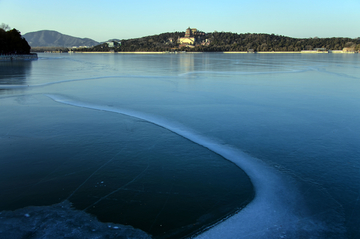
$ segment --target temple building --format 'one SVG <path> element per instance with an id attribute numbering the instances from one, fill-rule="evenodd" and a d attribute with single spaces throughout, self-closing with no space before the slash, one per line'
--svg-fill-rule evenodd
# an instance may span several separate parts
<path id="1" fill-rule="evenodd" d="M 191 27 L 187 28 L 185 32 L 185 36 L 183 37 L 178 38 L 177 42 L 181 45 L 179 46 L 194 47 L 198 42 L 200 45 L 203 36 L 205 36 L 205 33 L 203 32 L 198 31 L 196 28 L 189 28 Z"/>

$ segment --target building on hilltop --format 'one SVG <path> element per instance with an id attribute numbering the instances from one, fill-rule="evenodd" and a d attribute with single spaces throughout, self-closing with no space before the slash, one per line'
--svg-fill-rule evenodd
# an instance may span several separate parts
<path id="1" fill-rule="evenodd" d="M 121 45 L 121 41 L 113 40 L 108 41 L 106 42 L 107 46 L 111 48 L 112 47 L 120 46 Z"/>
<path id="2" fill-rule="evenodd" d="M 114 47 L 114 42 L 113 41 L 109 41 L 107 42 L 106 42 L 109 48 L 110 47 Z"/>
<path id="3" fill-rule="evenodd" d="M 197 44 L 201 44 L 206 33 L 198 31 L 196 28 L 192 28 L 188 27 L 185 32 L 185 36 L 183 37 L 178 38 L 177 42 L 180 44 L 179 47 L 184 47 L 182 46 L 189 47 L 193 47 Z"/>
<path id="4" fill-rule="evenodd" d="M 325 52 L 328 50 L 325 48 L 315 48 L 312 50 L 319 52 Z"/>
<path id="5" fill-rule="evenodd" d="M 190 27 L 186 30 L 185 35 L 185 37 L 194 37 L 198 36 L 205 35 L 204 33 L 199 31 L 195 28 L 190 28 Z"/>
<path id="6" fill-rule="evenodd" d="M 190 30 L 190 26 L 186 31 L 185 34 L 185 38 L 187 38 L 191 37 L 192 33 L 191 28 Z"/>
<path id="7" fill-rule="evenodd" d="M 195 37 L 182 37 L 184 38 L 180 38 L 180 42 L 179 42 L 180 44 L 195 45 Z"/>
<path id="8" fill-rule="evenodd" d="M 355 47 L 344 47 L 342 51 L 342 52 L 347 53 L 354 53 L 355 51 Z"/>

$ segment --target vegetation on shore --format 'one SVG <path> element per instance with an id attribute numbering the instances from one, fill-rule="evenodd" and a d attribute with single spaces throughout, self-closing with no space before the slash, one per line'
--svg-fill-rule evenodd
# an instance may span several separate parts
<path id="1" fill-rule="evenodd" d="M 142 52 L 177 51 L 210 52 L 239 51 L 248 51 L 249 49 L 253 49 L 253 51 L 263 51 L 267 52 L 276 51 L 294 51 L 311 50 L 317 48 L 325 48 L 328 50 L 341 50 L 346 47 L 356 50 L 360 50 L 360 38 L 355 39 L 335 37 L 331 38 L 293 38 L 280 35 L 268 34 L 254 34 L 250 33 L 240 34 L 228 32 L 219 32 L 207 33 L 202 37 L 210 41 L 210 45 L 203 45 L 199 44 L 192 47 L 179 46 L 177 39 L 184 36 L 185 32 L 175 32 L 171 33 L 164 33 L 157 35 L 125 40 L 121 40 L 121 44 L 117 44 L 113 47 L 109 47 L 106 42 L 90 48 L 78 48 L 73 51 L 99 52 L 113 51 L 116 52 Z"/>
<path id="2" fill-rule="evenodd" d="M 68 47 L 64 47 L 56 46 L 48 47 L 44 46 L 46 47 L 31 47 L 31 51 L 34 52 L 42 52 L 55 53 L 59 53 L 68 52 L 69 50 L 69 48 Z"/>
<path id="3" fill-rule="evenodd" d="M 26 40 L 21 35 L 19 31 L 14 28 L 15 29 L 9 30 L 9 29 L 8 25 L 2 24 L 0 26 L 0 54 L 4 55 L 13 54 L 30 54 L 30 50 L 31 48 Z"/>

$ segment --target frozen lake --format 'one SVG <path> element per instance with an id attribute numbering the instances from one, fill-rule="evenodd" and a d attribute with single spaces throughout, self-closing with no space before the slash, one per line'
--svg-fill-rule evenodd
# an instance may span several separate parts
<path id="1" fill-rule="evenodd" d="M 359 54 L 255 54 L 188 53 L 184 54 L 39 54 L 39 61 L 0 62 L 0 234 L 1 238 L 28 237 L 38 238 L 42 235 L 71 236 L 81 238 L 102 237 L 113 238 L 123 234 L 134 237 L 175 238 L 191 237 L 208 238 L 356 238 L 360 237 L 360 107 L 360 73 Z"/>

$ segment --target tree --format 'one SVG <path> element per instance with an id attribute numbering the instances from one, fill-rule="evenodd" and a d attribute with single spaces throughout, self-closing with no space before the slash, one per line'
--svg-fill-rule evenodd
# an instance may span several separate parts
<path id="1" fill-rule="evenodd" d="M 8 24 L 3 23 L 0 25 L 0 29 L 4 29 L 2 30 L 6 31 L 10 30 L 10 28 Z"/>
<path id="2" fill-rule="evenodd" d="M 31 48 L 25 39 L 26 38 L 23 38 L 18 30 L 14 29 L 6 31 L 2 28 L 0 30 L 0 54 L 29 54 Z"/>
<path id="3" fill-rule="evenodd" d="M 355 48 L 356 51 L 360 51 L 360 44 L 357 44 Z"/>

